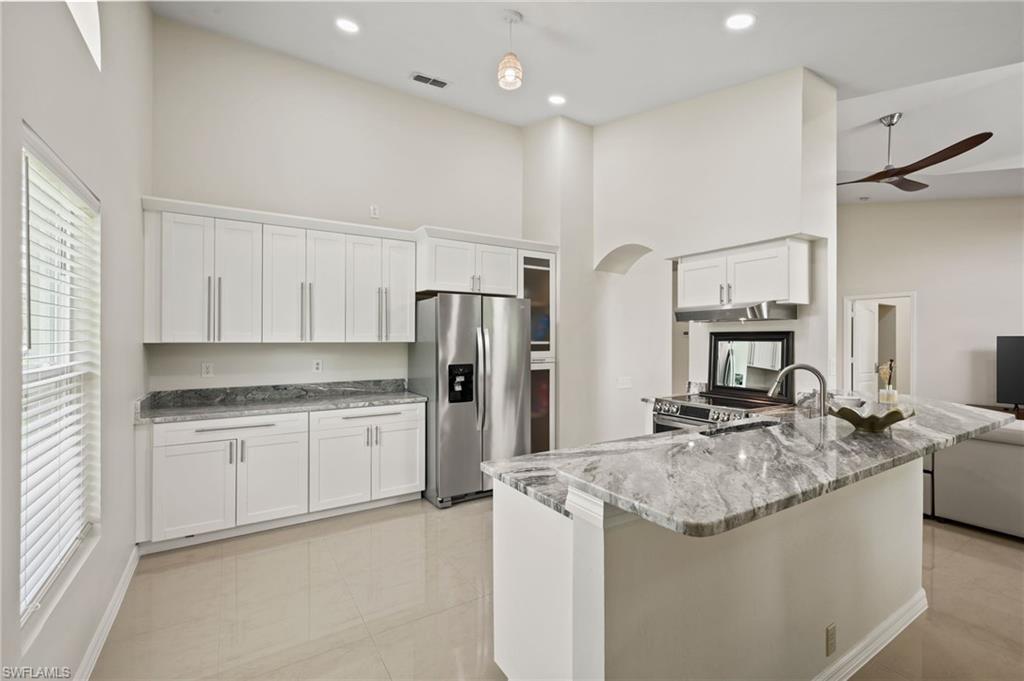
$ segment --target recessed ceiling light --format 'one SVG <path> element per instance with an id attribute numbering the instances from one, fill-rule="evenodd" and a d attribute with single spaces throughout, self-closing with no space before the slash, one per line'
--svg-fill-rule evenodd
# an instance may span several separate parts
<path id="1" fill-rule="evenodd" d="M 728 17 L 725 22 L 725 26 L 729 29 L 735 31 L 740 31 L 745 30 L 753 26 L 756 21 L 756 17 L 750 13 L 736 13 Z"/>
<path id="2" fill-rule="evenodd" d="M 337 19 L 335 23 L 336 23 L 337 28 L 344 32 L 351 34 L 358 33 L 360 29 L 359 25 L 354 21 L 350 19 L 342 17 Z"/>
<path id="3" fill-rule="evenodd" d="M 557 94 L 553 94 L 548 97 L 549 103 L 556 106 L 560 106 L 566 104 L 566 99 L 563 95 Z"/>

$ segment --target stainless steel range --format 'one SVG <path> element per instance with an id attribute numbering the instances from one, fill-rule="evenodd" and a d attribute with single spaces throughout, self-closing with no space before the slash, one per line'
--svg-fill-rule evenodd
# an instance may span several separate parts
<path id="1" fill-rule="evenodd" d="M 712 425 L 731 422 L 751 417 L 754 413 L 751 408 L 736 404 L 737 400 L 728 400 L 705 394 L 690 394 L 684 395 L 656 398 L 653 407 L 653 424 L 655 433 L 681 429 L 700 430 Z M 725 404 L 730 401 L 734 404 Z"/>

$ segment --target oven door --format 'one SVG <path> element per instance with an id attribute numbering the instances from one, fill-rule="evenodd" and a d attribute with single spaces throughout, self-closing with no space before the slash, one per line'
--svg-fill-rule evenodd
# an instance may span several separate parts
<path id="1" fill-rule="evenodd" d="M 653 433 L 660 433 L 678 430 L 686 430 L 692 432 L 696 432 L 709 426 L 711 422 L 680 416 L 673 416 L 662 414 L 653 414 Z"/>

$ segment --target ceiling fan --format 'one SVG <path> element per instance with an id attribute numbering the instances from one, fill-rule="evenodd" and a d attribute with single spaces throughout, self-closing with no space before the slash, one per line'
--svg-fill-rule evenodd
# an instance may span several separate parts
<path id="1" fill-rule="evenodd" d="M 892 130 L 902 117 L 901 111 L 881 117 L 878 121 L 888 129 L 887 163 L 883 170 L 856 180 L 837 183 L 841 185 L 869 182 L 889 184 L 903 191 L 917 191 L 927 188 L 927 184 L 910 179 L 905 176 L 946 161 L 964 153 L 980 145 L 993 136 L 992 132 L 977 133 L 915 162 L 896 168 L 892 163 L 892 148 L 891 144 Z"/>

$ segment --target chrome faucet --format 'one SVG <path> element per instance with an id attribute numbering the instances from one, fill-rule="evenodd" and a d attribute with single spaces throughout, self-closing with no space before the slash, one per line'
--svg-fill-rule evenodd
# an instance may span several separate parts
<path id="1" fill-rule="evenodd" d="M 819 384 L 819 394 L 818 399 L 820 416 L 824 417 L 828 415 L 827 400 L 827 385 L 825 376 L 816 368 L 808 364 L 800 363 L 796 363 L 785 367 L 780 371 L 775 381 L 768 392 L 768 396 L 772 397 L 776 396 L 781 386 L 783 379 L 788 375 L 798 369 L 806 370 L 817 377 Z"/>

